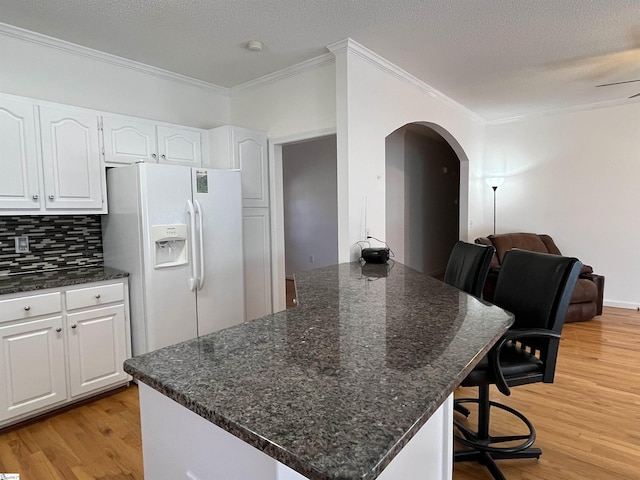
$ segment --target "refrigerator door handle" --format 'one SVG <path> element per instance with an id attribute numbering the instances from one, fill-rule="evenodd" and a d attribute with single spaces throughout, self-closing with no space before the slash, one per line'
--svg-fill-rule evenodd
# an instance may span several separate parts
<path id="1" fill-rule="evenodd" d="M 190 277 L 188 283 L 190 291 L 194 292 L 197 287 L 197 275 L 196 271 L 197 267 L 197 259 L 196 236 L 195 213 L 194 206 L 191 200 L 187 198 L 187 212 L 189 216 L 189 231 L 191 255 L 190 264 Z"/>
<path id="2" fill-rule="evenodd" d="M 203 215 L 201 206 L 198 200 L 194 199 L 194 202 L 196 210 L 196 215 L 198 219 L 198 227 L 199 249 L 198 253 L 199 259 L 199 270 L 197 278 L 197 289 L 200 290 L 203 288 L 205 280 L 204 255 L 204 245 L 203 222 Z"/>

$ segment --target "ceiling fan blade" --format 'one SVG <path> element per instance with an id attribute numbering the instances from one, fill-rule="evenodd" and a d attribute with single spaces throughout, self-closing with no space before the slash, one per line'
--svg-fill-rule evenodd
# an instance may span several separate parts
<path id="1" fill-rule="evenodd" d="M 617 82 L 609 83 L 598 85 L 595 86 L 597 87 L 601 87 L 617 85 L 630 83 L 639 82 L 640 82 L 640 79 L 634 79 L 636 80 L 632 80 Z"/>
<path id="2" fill-rule="evenodd" d="M 637 93 L 637 94 L 630 96 L 629 99 L 636 98 L 634 97 L 639 97 L 640 95 L 640 93 Z"/>

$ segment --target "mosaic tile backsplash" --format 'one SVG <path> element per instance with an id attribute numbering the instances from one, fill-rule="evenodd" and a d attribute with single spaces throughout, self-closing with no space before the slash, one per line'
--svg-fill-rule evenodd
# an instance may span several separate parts
<path id="1" fill-rule="evenodd" d="M 35 271 L 103 265 L 103 254 L 100 215 L 56 215 L 54 216 L 0 216 L 0 276 L 27 273 L 31 273 Z M 16 253 L 14 237 L 28 235 L 30 253 Z"/>

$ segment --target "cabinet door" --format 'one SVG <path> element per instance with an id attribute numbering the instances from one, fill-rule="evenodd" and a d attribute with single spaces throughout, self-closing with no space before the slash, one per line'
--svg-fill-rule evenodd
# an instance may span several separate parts
<path id="1" fill-rule="evenodd" d="M 142 122 L 131 121 L 127 119 L 123 119 L 106 116 L 102 118 L 104 145 L 104 160 L 106 164 L 113 164 L 114 166 L 132 164 L 141 161 L 149 163 L 157 163 L 157 148 L 156 129 L 155 124 Z"/>
<path id="2" fill-rule="evenodd" d="M 98 115 L 93 113 L 68 109 L 60 109 L 46 106 L 40 108 L 45 204 L 47 210 L 90 210 L 96 213 L 103 213 L 103 187 L 104 177 L 100 161 L 98 135 Z"/>
<path id="3" fill-rule="evenodd" d="M 58 316 L 19 323 L 7 326 L 0 326 L 0 421 L 19 416 L 66 400 L 65 358 L 62 325 L 62 316 Z"/>
<path id="4" fill-rule="evenodd" d="M 233 168 L 241 169 L 242 175 L 242 181 L 243 203 L 244 207 L 269 207 L 268 188 L 268 172 L 266 135 L 242 129 L 234 128 L 232 132 L 233 160 Z"/>
<path id="5" fill-rule="evenodd" d="M 174 127 L 157 126 L 159 163 L 183 165 L 194 167 L 200 167 L 202 162 L 201 147 L 201 135 L 199 131 Z"/>
<path id="6" fill-rule="evenodd" d="M 67 315 L 67 322 L 66 326 L 68 337 L 69 368 L 70 388 L 72 397 L 86 393 L 118 383 L 127 381 L 128 376 L 123 369 L 123 363 L 126 358 L 126 342 L 125 311 L 122 303 L 102 308 L 83 311 Z"/>
<path id="7" fill-rule="evenodd" d="M 269 209 L 253 208 L 243 210 L 244 267 L 245 271 L 245 301 L 246 319 L 251 320 L 272 313 L 271 296 L 270 244 L 269 215 Z"/>
<path id="8" fill-rule="evenodd" d="M 0 210 L 16 209 L 21 210 L 39 210 L 41 205 L 40 201 L 39 182 L 40 163 L 37 154 L 37 140 L 35 126 L 35 105 L 30 103 L 0 98 Z"/>

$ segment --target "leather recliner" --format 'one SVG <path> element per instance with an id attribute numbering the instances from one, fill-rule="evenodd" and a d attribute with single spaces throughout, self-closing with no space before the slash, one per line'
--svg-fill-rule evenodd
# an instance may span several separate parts
<path id="1" fill-rule="evenodd" d="M 492 259 L 489 272 L 483 292 L 483 299 L 492 302 L 497 279 L 505 253 L 511 249 L 516 248 L 536 252 L 561 255 L 560 251 L 550 236 L 545 234 L 524 233 L 506 233 L 477 238 L 475 243 L 496 247 L 496 251 Z M 594 274 L 591 266 L 583 265 L 578 281 L 572 295 L 566 317 L 565 322 L 585 321 L 602 314 L 604 283 L 604 276 Z"/>

